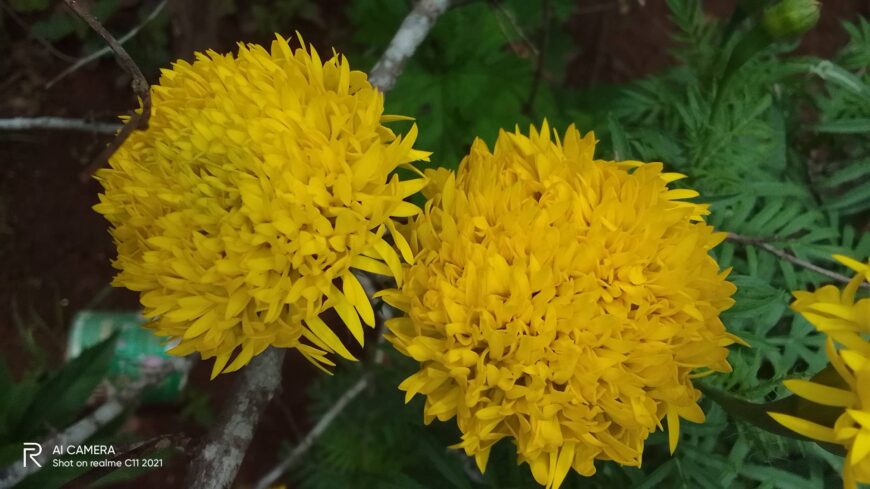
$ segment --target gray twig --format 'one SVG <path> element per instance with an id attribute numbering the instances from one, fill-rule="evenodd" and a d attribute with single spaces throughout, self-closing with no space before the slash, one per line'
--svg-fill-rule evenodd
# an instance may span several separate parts
<path id="1" fill-rule="evenodd" d="M 848 277 L 826 269 L 807 261 L 803 260 L 784 251 L 768 243 L 768 240 L 764 238 L 745 236 L 734 233 L 728 233 L 728 240 L 744 244 L 758 247 L 791 263 L 815 272 L 840 282 L 847 283 L 852 279 Z M 870 287 L 870 283 L 864 282 L 860 285 L 863 287 Z"/>
<path id="2" fill-rule="evenodd" d="M 508 42 L 512 42 L 513 38 L 510 31 L 511 30 L 521 39 L 524 47 L 532 57 L 537 59 L 541 54 L 540 47 L 531 40 L 525 31 L 520 25 L 514 13 L 506 8 L 503 4 L 501 0 L 489 0 L 488 4 L 493 10 L 495 18 L 504 37 Z M 523 54 L 514 49 L 517 55 L 523 56 Z M 542 6 L 543 9 L 548 9 L 548 6 Z M 502 18 L 506 20 L 508 25 L 506 25 Z"/>
<path id="3" fill-rule="evenodd" d="M 133 111 L 129 119 L 113 140 L 80 175 L 81 181 L 87 181 L 94 172 L 108 161 L 109 157 L 118 149 L 134 130 L 147 128 L 151 107 L 150 89 L 147 80 L 137 65 L 123 47 L 87 9 L 81 6 L 78 0 L 64 0 L 67 6 L 105 40 L 116 56 L 123 69 L 132 77 L 132 89 L 141 101 L 142 105 L 141 111 Z"/>
<path id="4" fill-rule="evenodd" d="M 75 63 L 65 69 L 51 80 L 45 84 L 45 88 L 50 88 L 58 82 L 75 71 L 107 54 L 112 52 L 111 46 L 106 46 L 88 55 L 76 60 Z M 132 28 L 128 32 L 118 39 L 118 43 L 122 45 L 138 34 L 141 29 L 156 18 L 166 6 L 166 0 L 161 0 L 144 20 L 140 23 Z"/>
<path id="5" fill-rule="evenodd" d="M 36 129 L 63 130 L 72 130 L 90 132 L 105 134 L 115 134 L 122 126 L 116 123 L 94 122 L 81 119 L 74 119 L 58 117 L 15 117 L 17 118 L 0 119 L 0 130 L 32 130 Z"/>
<path id="6" fill-rule="evenodd" d="M 397 78 L 402 71 L 404 66 L 411 57 L 430 30 L 439 16 L 449 7 L 450 0 L 419 0 L 411 11 L 405 18 L 384 53 L 371 71 L 369 79 L 372 84 L 384 92 L 389 91 L 394 85 Z"/>
<path id="7" fill-rule="evenodd" d="M 371 372 L 362 377 L 338 399 L 334 405 L 325 413 L 313 428 L 293 450 L 290 454 L 258 481 L 255 487 L 257 489 L 266 489 L 274 483 L 290 468 L 297 463 L 302 456 L 309 450 L 317 439 L 331 424 L 335 419 L 346 407 L 353 400 L 366 388 L 370 381 Z"/>
<path id="8" fill-rule="evenodd" d="M 252 438 L 256 426 L 266 406 L 279 389 L 281 384 L 281 369 L 286 349 L 271 347 L 254 358 L 249 365 L 242 369 L 218 419 L 218 424 L 209 431 L 188 468 L 184 487 L 192 489 L 225 489 L 231 487 Z"/>

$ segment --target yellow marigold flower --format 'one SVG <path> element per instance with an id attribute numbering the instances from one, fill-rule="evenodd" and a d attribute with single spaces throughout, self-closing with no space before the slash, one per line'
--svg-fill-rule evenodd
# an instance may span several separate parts
<path id="1" fill-rule="evenodd" d="M 374 325 L 374 312 L 352 268 L 401 278 L 401 260 L 383 236 L 394 229 L 394 219 L 416 215 L 420 209 L 403 199 L 423 188 L 425 179 L 400 180 L 393 170 L 429 155 L 413 148 L 417 128 L 400 138 L 382 124 L 400 117 L 383 115 L 383 96 L 360 71 L 352 71 L 346 59 L 336 54 L 323 63 L 314 48 L 292 48 L 279 35 L 268 52 L 262 46 L 238 44 L 239 54 L 197 53 L 195 63 L 180 61 L 162 73 L 159 85 L 152 87 L 153 107 L 148 130 L 134 132 L 97 176 L 105 190 L 94 209 L 109 220 L 118 251 L 116 284 L 141 293 L 141 303 L 155 333 L 181 342 L 171 352 L 180 355 L 198 352 L 205 358 L 216 357 L 212 375 L 237 370 L 269 346 L 295 348 L 316 365 L 334 365 L 325 355 L 327 351 L 353 358 L 337 336 L 318 316 L 332 307 L 359 343 L 363 343 L 363 323 Z"/>
<path id="2" fill-rule="evenodd" d="M 667 417 L 672 451 L 677 444 L 680 417 L 702 423 L 705 415 L 697 404 L 700 392 L 692 387 L 692 370 L 729 371 L 726 346 L 738 340 L 724 329 L 718 315 L 732 305 L 734 288 L 708 252 L 725 238 L 703 222 L 708 207 L 681 200 L 699 195 L 691 190 L 670 190 L 666 184 L 684 176 L 665 172 L 661 163 L 612 162 L 593 159 L 594 135 L 582 136 L 573 126 L 554 140 L 546 121 L 539 133 L 533 126 L 529 134 L 500 132 L 493 152 L 477 139 L 455 175 L 443 170 L 431 173 L 426 209 L 405 228 L 416 259 L 406 270 L 402 287 L 380 294 L 407 314 L 389 322 L 389 340 L 404 354 L 420 362 L 420 370 L 400 384 L 408 400 L 418 393 L 426 396 L 424 421 L 456 419 L 463 439 L 456 445 L 475 457 L 479 468 L 484 471 L 492 445 L 506 437 L 515 439 L 519 460 L 528 463 L 538 483 L 558 488 L 571 468 L 586 476 L 595 473 L 594 460 L 612 460 L 625 465 L 640 466 L 644 441 Z"/>
<path id="3" fill-rule="evenodd" d="M 843 388 L 825 385 L 804 380 L 785 381 L 784 385 L 795 394 L 818 404 L 840 407 L 844 409 L 832 428 L 814 422 L 783 413 L 769 413 L 777 422 L 798 433 L 814 439 L 843 446 L 848 452 L 844 465 L 844 487 L 848 489 L 857 488 L 857 483 L 870 484 L 870 298 L 856 299 L 856 294 L 863 281 L 870 281 L 870 259 L 866 264 L 845 256 L 835 255 L 836 260 L 858 272 L 842 291 L 832 285 L 823 286 L 814 292 L 794 291 L 795 301 L 790 306 L 827 336 L 826 350 L 832 365 L 843 381 Z"/>

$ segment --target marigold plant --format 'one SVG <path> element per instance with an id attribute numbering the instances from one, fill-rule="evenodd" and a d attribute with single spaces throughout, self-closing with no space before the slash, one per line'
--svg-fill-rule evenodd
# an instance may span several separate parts
<path id="1" fill-rule="evenodd" d="M 822 405 L 842 407 L 843 411 L 832 427 L 823 425 L 784 413 L 770 413 L 775 420 L 793 431 L 814 439 L 843 446 L 848 451 L 843 468 L 844 488 L 855 489 L 858 483 L 870 484 L 870 298 L 856 298 L 861 283 L 870 282 L 870 260 L 865 264 L 845 256 L 835 255 L 836 260 L 858 272 L 842 291 L 832 285 L 826 285 L 813 292 L 803 291 L 794 292 L 795 299 L 791 307 L 827 336 L 826 349 L 831 365 L 842 379 L 843 387 L 833 386 L 805 380 L 791 380 L 783 382 L 789 390 L 801 397 Z"/>
<path id="2" fill-rule="evenodd" d="M 401 138 L 382 124 L 399 117 L 383 115 L 383 97 L 362 72 L 351 70 L 346 59 L 335 53 L 325 62 L 302 42 L 295 50 L 279 36 L 268 51 L 257 45 L 239 45 L 238 54 L 198 53 L 193 64 L 181 61 L 162 73 L 159 85 L 153 87 L 153 108 L 148 130 L 134 132 L 97 176 L 105 189 L 95 209 L 110 221 L 118 253 L 114 284 L 141 292 L 141 303 L 155 333 L 180 341 L 172 352 L 181 355 L 199 351 L 203 358 L 215 358 L 212 376 L 240 368 L 269 346 L 296 348 L 316 365 L 331 365 L 327 351 L 352 359 L 352 355 L 319 315 L 332 307 L 359 343 L 363 343 L 363 323 L 374 325 L 374 312 L 352 268 L 401 278 L 401 260 L 383 235 L 395 231 L 394 219 L 415 215 L 420 209 L 403 200 L 423 187 L 425 179 L 401 180 L 393 170 L 429 155 L 413 148 L 417 127 Z"/>
<path id="3" fill-rule="evenodd" d="M 463 436 L 458 444 L 484 471 L 492 445 L 504 438 L 515 439 L 519 460 L 528 463 L 538 483 L 558 488 L 571 468 L 586 476 L 595 473 L 594 460 L 612 460 L 624 465 L 640 466 L 645 439 L 667 419 L 671 451 L 677 446 L 680 418 L 702 423 L 704 414 L 697 403 L 700 393 L 692 386 L 692 375 L 730 371 L 727 346 L 739 340 L 727 332 L 718 315 L 732 305 L 735 288 L 708 252 L 726 237 L 703 222 L 708 206 L 684 201 L 699 194 L 689 189 L 668 189 L 668 184 L 684 175 L 663 172 L 662 163 L 614 162 L 593 159 L 594 135 L 582 136 L 572 125 L 561 139 L 544 123 L 540 131 L 500 133 L 493 151 L 477 139 L 455 175 L 442 169 L 431 173 L 425 210 L 404 228 L 416 259 L 406 270 L 402 287 L 381 294 L 407 315 L 389 321 L 389 340 L 404 354 L 420 362 L 420 369 L 401 384 L 408 400 L 418 393 L 426 396 L 424 421 L 456 419 Z"/>

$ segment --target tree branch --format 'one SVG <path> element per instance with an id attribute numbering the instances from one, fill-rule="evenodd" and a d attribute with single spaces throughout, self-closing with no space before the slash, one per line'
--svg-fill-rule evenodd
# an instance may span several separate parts
<path id="1" fill-rule="evenodd" d="M 286 349 L 270 347 L 252 360 L 250 364 L 241 370 L 220 414 L 218 424 L 209 431 L 189 466 L 184 487 L 192 489 L 225 489 L 231 487 L 252 438 L 256 426 L 266 406 L 281 386 L 281 369 Z"/>
<path id="2" fill-rule="evenodd" d="M 50 88 L 59 81 L 82 67 L 107 54 L 113 51 L 109 45 L 75 61 L 73 65 L 69 66 L 47 83 L 44 88 Z M 122 45 L 138 34 L 141 29 L 156 18 L 166 6 L 166 0 L 161 0 L 146 18 L 140 23 L 132 28 L 128 32 L 118 39 L 118 43 Z"/>
<path id="3" fill-rule="evenodd" d="M 748 245 L 756 246 L 789 262 L 843 283 L 849 283 L 851 279 L 848 277 L 821 267 L 812 263 L 796 257 L 768 243 L 765 238 L 753 237 L 741 235 L 734 233 L 728 233 L 728 240 Z M 870 287 L 870 283 L 862 282 L 861 287 Z"/>
<path id="4" fill-rule="evenodd" d="M 398 76 L 402 71 L 404 66 L 411 57 L 430 30 L 439 16 L 448 8 L 451 0 L 419 0 L 403 21 L 384 53 L 371 71 L 369 81 L 383 92 L 389 91 L 393 87 Z"/>
<path id="5" fill-rule="evenodd" d="M 78 0 L 64 0 L 67 6 L 83 20 L 106 41 L 116 56 L 123 69 L 132 77 L 132 89 L 141 101 L 142 106 L 141 111 L 133 111 L 129 119 L 113 140 L 80 175 L 82 182 L 87 181 L 94 172 L 108 161 L 109 157 L 118 149 L 134 130 L 147 128 L 148 121 L 150 117 L 151 105 L 150 89 L 147 81 L 140 69 L 123 47 L 105 28 L 102 24 L 80 5 Z"/>
<path id="6" fill-rule="evenodd" d="M 162 435 L 127 445 L 115 446 L 117 455 L 108 460 L 122 462 L 128 460 L 141 458 L 148 453 L 171 448 L 186 454 L 190 438 L 183 433 Z M 94 482 L 114 471 L 115 467 L 107 466 L 93 469 L 66 483 L 64 487 L 68 489 L 83 489 L 92 487 Z"/>
<path id="7" fill-rule="evenodd" d="M 551 24 L 552 10 L 549 0 L 543 0 L 542 5 L 542 15 L 540 41 L 540 45 L 537 51 L 535 71 L 534 76 L 528 97 L 522 108 L 522 112 L 526 115 L 530 117 L 534 116 L 534 105 L 539 89 L 544 70 L 545 54 L 548 50 L 549 44 Z"/>
<path id="8" fill-rule="evenodd" d="M 115 123 L 93 122 L 81 119 L 74 119 L 58 117 L 16 117 L 18 118 L 0 119 L 0 130 L 31 130 L 38 129 L 61 130 L 73 130 L 106 134 L 114 134 L 123 126 Z"/>

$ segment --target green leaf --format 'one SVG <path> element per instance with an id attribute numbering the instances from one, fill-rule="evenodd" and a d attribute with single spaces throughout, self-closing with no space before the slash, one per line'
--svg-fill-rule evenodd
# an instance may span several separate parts
<path id="1" fill-rule="evenodd" d="M 819 487 L 810 481 L 791 472 L 774 467 L 755 464 L 748 464 L 743 467 L 741 474 L 750 479 L 757 480 L 761 482 L 769 482 L 775 487 L 786 489 L 802 488 L 815 489 Z"/>
<path id="2" fill-rule="evenodd" d="M 446 456 L 447 455 L 446 448 L 437 448 L 430 443 L 429 440 L 423 440 L 424 443 L 422 447 L 424 451 L 428 456 L 429 461 L 439 473 L 450 483 L 451 487 L 459 489 L 471 489 L 471 485 L 467 476 L 462 472 L 458 457 L 452 460 L 448 460 Z M 462 457 L 467 456 L 459 452 L 453 454 Z"/>
<path id="3" fill-rule="evenodd" d="M 50 4 L 49 0 L 11 0 L 10 5 L 15 11 L 20 12 L 28 12 L 41 11 L 46 9 Z"/>
<path id="4" fill-rule="evenodd" d="M 779 230 L 778 235 L 785 237 L 790 236 L 798 232 L 809 228 L 818 221 L 823 218 L 823 213 L 816 211 L 808 211 L 803 214 L 794 218 Z"/>
<path id="5" fill-rule="evenodd" d="M 78 356 L 66 364 L 39 387 L 27 409 L 27 422 L 18 426 L 13 436 L 19 440 L 31 439 L 49 427 L 60 431 L 77 416 L 96 387 L 105 377 L 108 371 L 110 361 L 114 353 L 117 336 L 117 332 L 105 340 L 85 350 Z"/>
<path id="6" fill-rule="evenodd" d="M 6 390 L 0 391 L 4 393 L 0 398 L 0 443 L 6 443 L 18 440 L 11 435 L 26 422 L 28 413 L 27 409 L 31 402 L 39 387 L 34 377 L 28 375 L 20 382 L 10 387 Z"/>
<path id="7" fill-rule="evenodd" d="M 635 486 L 635 489 L 653 489 L 660 486 L 661 483 L 667 479 L 667 478 L 675 468 L 676 459 L 671 459 L 659 466 L 643 480 L 643 482 Z"/>
<path id="8" fill-rule="evenodd" d="M 826 201 L 824 205 L 826 209 L 843 209 L 862 204 L 862 203 L 866 204 L 870 203 L 870 179 L 860 185 L 850 189 L 833 199 Z"/>
<path id="9" fill-rule="evenodd" d="M 817 124 L 814 128 L 816 132 L 822 133 L 843 134 L 865 134 L 870 132 L 870 118 L 863 118 L 859 119 L 836 120 Z"/>
<path id="10" fill-rule="evenodd" d="M 629 158 L 630 152 L 629 143 L 624 131 L 617 120 L 611 114 L 608 118 L 608 125 L 613 152 L 613 158 L 618 161 L 624 160 Z"/>
<path id="11" fill-rule="evenodd" d="M 825 80 L 831 82 L 856 94 L 870 97 L 870 87 L 862 81 L 860 77 L 841 67 L 829 61 L 825 60 L 810 67 L 809 71 L 815 74 Z"/>
<path id="12" fill-rule="evenodd" d="M 730 323 L 736 320 L 740 321 L 741 326 L 748 322 L 748 331 L 752 331 L 756 335 L 763 337 L 784 312 L 788 299 L 787 292 L 772 286 L 767 281 L 752 275 L 735 275 L 729 276 L 729 280 L 736 285 L 737 291 L 734 297 L 735 303 L 732 307 L 723 313 L 722 317 Z M 747 256 L 752 257 L 757 256 L 753 246 L 746 247 Z"/>
<path id="13" fill-rule="evenodd" d="M 850 162 L 844 167 L 839 170 L 829 177 L 824 180 L 823 186 L 828 189 L 834 189 L 838 186 L 858 181 L 870 174 L 870 159 L 863 159 Z"/>

